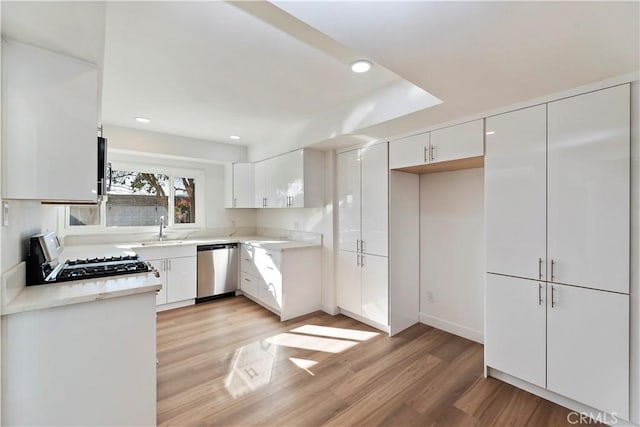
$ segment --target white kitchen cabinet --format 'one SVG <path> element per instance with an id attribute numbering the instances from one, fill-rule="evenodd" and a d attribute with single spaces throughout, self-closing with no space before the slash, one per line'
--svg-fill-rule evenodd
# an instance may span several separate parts
<path id="1" fill-rule="evenodd" d="M 267 186 L 266 181 L 267 178 L 266 161 L 261 161 L 254 163 L 254 207 L 259 208 L 265 207 L 267 195 L 266 197 Z"/>
<path id="2" fill-rule="evenodd" d="M 51 201 L 95 202 L 97 198 L 97 137 L 98 115 L 98 71 L 95 65 L 17 42 L 3 39 L 2 44 L 3 109 L 2 168 L 2 197 L 6 199 L 29 199 Z"/>
<path id="3" fill-rule="evenodd" d="M 227 187 L 230 194 L 225 207 L 230 208 L 251 208 L 255 207 L 255 193 L 254 188 L 255 184 L 254 169 L 254 163 L 233 163 L 230 167 L 231 169 L 229 178 L 230 182 Z"/>
<path id="4" fill-rule="evenodd" d="M 339 225 L 339 251 L 337 271 L 337 303 L 340 308 L 370 321 L 377 325 L 389 325 L 389 300 L 388 251 L 388 212 L 389 208 L 388 145 L 383 143 L 337 154 L 337 181 Z M 367 260 L 371 263 L 369 267 Z"/>
<path id="5" fill-rule="evenodd" d="M 360 254 L 360 262 L 362 273 L 362 315 L 371 320 L 382 325 L 388 325 L 389 321 L 388 259 L 387 257 L 364 254 Z"/>
<path id="6" fill-rule="evenodd" d="M 306 149 L 301 149 L 255 163 L 254 196 L 254 206 L 260 208 L 294 208 L 319 207 L 323 206 L 324 194 L 324 153 L 316 150 Z"/>
<path id="7" fill-rule="evenodd" d="M 550 390 L 606 412 L 614 413 L 620 418 L 629 420 L 629 296 L 615 293 L 564 285 L 548 284 L 547 325 L 547 386 Z"/>
<path id="8" fill-rule="evenodd" d="M 486 118 L 485 195 L 487 253 L 487 271 L 495 273 L 538 280 L 545 280 L 546 233 L 546 104 L 515 111 L 492 117 Z"/>
<path id="9" fill-rule="evenodd" d="M 271 249 L 253 244 L 241 244 L 241 289 L 245 295 L 279 315 L 283 321 L 319 310 L 321 302 L 322 255 L 320 246 L 293 248 L 283 250 Z"/>
<path id="10" fill-rule="evenodd" d="M 187 300 L 195 299 L 197 289 L 196 285 L 197 267 L 197 257 L 181 257 L 179 258 L 170 258 L 166 260 L 167 276 L 167 302 L 170 303 Z"/>
<path id="11" fill-rule="evenodd" d="M 355 252 L 359 251 L 359 242 L 361 238 L 361 175 L 359 150 L 353 150 L 338 154 L 336 162 L 337 168 L 337 183 L 339 226 L 339 248 L 343 250 Z"/>
<path id="12" fill-rule="evenodd" d="M 484 120 L 481 119 L 457 125 L 432 131 L 430 137 L 430 163 L 436 163 L 467 158 L 484 156 Z"/>
<path id="13" fill-rule="evenodd" d="M 144 261 L 148 261 L 159 273 L 162 284 L 162 289 L 156 297 L 159 310 L 171 308 L 175 306 L 193 302 L 196 297 L 197 289 L 197 261 L 195 245 L 153 246 L 135 248 L 136 254 L 140 256 Z"/>
<path id="14" fill-rule="evenodd" d="M 360 254 L 355 252 L 339 250 L 337 254 L 336 263 L 336 290 L 338 306 L 341 308 L 357 315 L 362 315 L 362 280 L 359 262 L 360 258 Z"/>
<path id="15" fill-rule="evenodd" d="M 629 293 L 630 127 L 630 93 L 628 84 L 548 103 L 548 269 L 550 281 L 624 293 Z"/>
<path id="16" fill-rule="evenodd" d="M 360 149 L 361 183 L 361 216 L 362 217 L 360 251 L 364 253 L 384 256 L 388 255 L 388 153 L 387 144 L 379 144 Z"/>
<path id="17" fill-rule="evenodd" d="M 485 363 L 489 366 L 541 387 L 546 388 L 546 284 L 542 282 L 492 274 L 488 274 L 486 285 L 486 308 Z"/>
<path id="18" fill-rule="evenodd" d="M 430 132 L 419 134 L 389 142 L 389 168 L 393 169 L 416 166 L 429 163 Z"/>

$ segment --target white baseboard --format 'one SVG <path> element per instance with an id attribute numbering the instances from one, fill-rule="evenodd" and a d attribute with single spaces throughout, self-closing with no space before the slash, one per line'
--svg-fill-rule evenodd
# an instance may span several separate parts
<path id="1" fill-rule="evenodd" d="M 333 316 L 333 315 L 337 315 L 339 312 L 339 310 L 337 306 L 330 306 L 322 305 L 321 310 L 326 313 Z"/>
<path id="2" fill-rule="evenodd" d="M 156 312 L 159 312 L 172 309 L 179 308 L 195 304 L 195 299 L 188 299 L 190 300 L 179 301 L 177 302 L 160 305 L 156 307 Z"/>
<path id="3" fill-rule="evenodd" d="M 490 367 L 485 367 L 489 376 L 507 383 L 552 402 L 579 413 L 583 414 L 587 414 L 592 418 L 605 424 L 614 425 L 617 427 L 637 427 L 637 425 L 616 416 L 598 410 L 571 399 L 532 384 Z M 579 419 L 579 415 L 574 415 L 575 420 L 566 420 L 571 424 L 581 424 L 577 422 L 571 422 Z"/>
<path id="4" fill-rule="evenodd" d="M 419 319 L 421 323 L 431 326 L 476 342 L 483 344 L 484 342 L 484 335 L 482 331 L 478 331 L 456 323 L 420 312 Z"/>

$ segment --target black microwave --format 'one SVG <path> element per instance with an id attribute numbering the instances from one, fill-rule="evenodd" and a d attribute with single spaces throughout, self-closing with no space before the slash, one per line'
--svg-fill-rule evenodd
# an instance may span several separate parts
<path id="1" fill-rule="evenodd" d="M 98 157 L 97 180 L 97 193 L 99 201 L 106 194 L 107 190 L 107 165 L 108 167 L 107 158 L 107 139 L 102 137 L 98 137 Z"/>

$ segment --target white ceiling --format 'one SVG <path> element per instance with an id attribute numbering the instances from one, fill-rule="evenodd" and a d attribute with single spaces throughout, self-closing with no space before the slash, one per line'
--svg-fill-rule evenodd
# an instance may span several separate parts
<path id="1" fill-rule="evenodd" d="M 2 2 L 2 34 L 103 65 L 102 122 L 225 142 L 231 134 L 242 135 L 241 143 L 267 151 L 265 147 L 291 148 L 324 141 L 324 147 L 354 142 L 343 135 L 353 135 L 359 140 L 387 137 L 638 70 L 640 45 L 639 2 L 296 2 L 235 2 Z M 347 64 L 360 56 L 375 61 L 374 71 L 363 75 L 351 74 Z M 153 119 L 145 126 L 134 121 L 136 115 Z"/>

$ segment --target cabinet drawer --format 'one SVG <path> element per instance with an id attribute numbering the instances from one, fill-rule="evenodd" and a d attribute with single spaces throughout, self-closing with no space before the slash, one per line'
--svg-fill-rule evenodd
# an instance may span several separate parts
<path id="1" fill-rule="evenodd" d="M 268 282 L 260 280 L 258 284 L 258 298 L 260 302 L 269 307 L 270 307 L 278 312 L 280 312 L 282 308 L 282 297 L 281 286 L 279 282 L 274 282 L 270 281 Z"/>
<path id="2" fill-rule="evenodd" d="M 246 273 L 242 271 L 241 276 L 241 280 L 240 287 L 243 292 L 253 297 L 258 298 L 258 287 L 261 286 L 259 283 L 260 282 L 264 283 L 256 277 Z"/>

